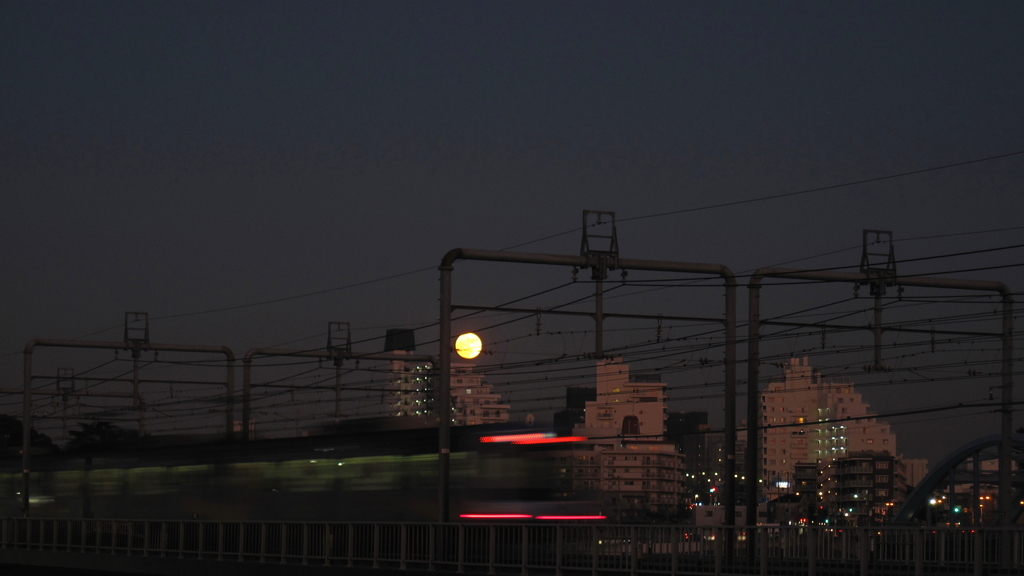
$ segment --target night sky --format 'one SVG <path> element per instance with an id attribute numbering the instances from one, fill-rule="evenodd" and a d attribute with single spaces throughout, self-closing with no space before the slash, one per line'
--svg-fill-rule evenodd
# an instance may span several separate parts
<path id="1" fill-rule="evenodd" d="M 893 230 L 899 260 L 1024 244 L 1024 154 L 756 203 L 637 218 L 895 175 L 1024 151 L 1024 6 L 1020 2 L 638 3 L 578 2 L 16 2 L 0 0 L 0 95 L 0 388 L 21 386 L 21 350 L 30 338 L 121 339 L 124 311 L 149 311 L 154 341 L 229 345 L 238 356 L 255 346 L 322 347 L 328 320 L 351 321 L 358 350 L 380 350 L 386 327 L 415 327 L 437 321 L 437 264 L 454 247 L 501 249 L 564 233 L 517 249 L 578 254 L 582 209 L 614 211 L 623 221 L 617 230 L 623 257 L 722 263 L 737 272 L 831 253 L 793 266 L 857 266 L 862 228 Z M 866 398 L 880 413 L 987 399 L 996 379 L 922 381 L 902 368 L 886 377 L 916 381 L 891 385 L 861 370 L 871 352 L 821 350 L 819 334 L 766 343 L 768 362 L 816 349 L 827 373 L 856 375 Z M 585 353 L 591 324 L 546 318 L 539 337 L 533 318 L 483 332 L 495 345 L 486 365 Z M 456 302 L 495 305 L 569 282 L 570 270 L 460 263 L 455 272 Z M 934 458 L 968 438 L 998 431 L 992 408 L 892 419 L 903 453 Z M 663 369 L 673 392 L 672 410 L 707 409 L 721 424 L 721 369 L 687 369 L 703 356 L 721 359 L 721 348 L 636 360 L 644 369 Z M 703 280 L 701 286 L 653 291 L 625 285 L 607 305 L 617 310 L 720 317 L 720 283 Z M 900 274 L 925 273 L 1001 281 L 1024 289 L 1024 267 L 955 271 L 1023 263 L 1021 248 L 900 264 Z M 996 359 L 997 341 L 941 342 L 938 352 L 891 360 L 931 377 L 965 374 L 955 363 Z M 568 380 L 516 390 L 515 376 L 497 371 L 489 379 L 512 400 L 514 415 L 549 419 Z M 852 288 L 802 285 L 766 290 L 764 315 L 783 314 L 850 298 Z M 40 375 L 68 366 L 84 372 L 113 356 L 46 350 L 35 354 Z M 899 308 L 916 319 L 993 311 L 992 302 Z M 609 338 L 618 347 L 655 338 L 653 324 L 633 323 Z M 530 308 L 566 303 L 591 289 L 581 284 L 521 304 Z M 995 332 L 998 319 L 990 315 L 959 326 Z M 867 333 L 833 338 L 826 346 L 871 342 Z M 3 413 L 19 414 L 20 397 L 1 396 Z M 459 328 L 480 329 L 505 318 L 463 320 Z M 837 314 L 869 305 L 864 299 L 823 309 Z M 417 332 L 420 343 L 436 339 L 436 327 Z M 746 319 L 746 290 L 740 290 L 738 318 Z M 100 368 L 95 374 L 122 374 L 123 364 Z M 908 343 L 908 336 L 887 335 L 887 344 Z M 163 393 L 153 390 L 146 399 L 156 407 Z M 375 412 L 368 399 L 358 416 Z"/>

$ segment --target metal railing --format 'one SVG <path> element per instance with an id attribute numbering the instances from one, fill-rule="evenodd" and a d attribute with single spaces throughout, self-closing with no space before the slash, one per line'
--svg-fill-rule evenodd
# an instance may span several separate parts
<path id="1" fill-rule="evenodd" d="M 519 575 L 576 573 L 657 574 L 792 574 L 862 576 L 869 574 L 982 574 L 1024 565 L 1024 529 L 759 527 L 747 528 L 623 525 L 359 523 L 60 519 L 8 519 L 0 521 L 0 549 L 11 549 L 239 562 L 445 571 Z"/>

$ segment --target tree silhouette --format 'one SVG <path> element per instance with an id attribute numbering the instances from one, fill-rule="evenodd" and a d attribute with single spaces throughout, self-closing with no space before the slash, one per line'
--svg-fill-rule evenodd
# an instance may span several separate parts
<path id="1" fill-rule="evenodd" d="M 0 415 L 0 450 L 7 452 L 21 449 L 23 440 L 23 425 L 20 419 L 7 415 Z M 31 445 L 37 447 L 44 447 L 51 448 L 54 446 L 52 441 L 47 435 L 40 433 L 33 427 L 31 430 Z"/>
<path id="2" fill-rule="evenodd" d="M 71 440 L 66 445 L 67 450 L 103 448 L 137 440 L 139 436 L 137 430 L 126 430 L 106 421 L 98 421 L 94 423 L 79 423 L 79 430 L 70 431 Z"/>

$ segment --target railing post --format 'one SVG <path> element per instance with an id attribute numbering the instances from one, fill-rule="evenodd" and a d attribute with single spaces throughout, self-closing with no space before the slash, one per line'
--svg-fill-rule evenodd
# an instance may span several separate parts
<path id="1" fill-rule="evenodd" d="M 308 565 L 308 561 L 309 527 L 308 523 L 304 522 L 302 524 L 301 560 L 301 565 Z"/>
<path id="2" fill-rule="evenodd" d="M 488 570 L 487 575 L 495 575 L 496 551 L 496 527 L 490 524 L 488 532 Z"/>
<path id="3" fill-rule="evenodd" d="M 160 520 L 159 527 L 158 550 L 160 557 L 166 557 L 167 532 L 166 527 L 166 522 Z"/>
<path id="4" fill-rule="evenodd" d="M 563 527 L 559 525 L 560 526 L 556 526 L 556 530 L 555 571 L 555 576 L 562 576 L 562 567 L 563 545 Z"/>
<path id="5" fill-rule="evenodd" d="M 380 538 L 380 525 L 376 523 L 373 526 L 373 568 L 379 568 L 379 560 Z"/>
<path id="6" fill-rule="evenodd" d="M 868 570 L 870 549 L 869 546 L 871 535 L 870 529 L 866 528 L 860 530 L 859 554 L 860 570 L 860 576 L 868 576 Z"/>
<path id="7" fill-rule="evenodd" d="M 678 571 L 678 557 L 679 539 L 678 528 L 673 525 L 670 529 L 671 562 L 670 569 L 670 574 L 675 575 Z"/>
<path id="8" fill-rule="evenodd" d="M 286 564 L 287 540 L 287 530 L 288 524 L 284 522 L 280 522 L 280 527 L 281 540 L 280 549 L 280 564 Z"/>
<path id="9" fill-rule="evenodd" d="M 521 539 L 522 543 L 521 548 L 521 576 L 528 576 L 528 560 L 529 556 L 528 545 L 528 525 L 522 525 L 522 534 Z"/>
<path id="10" fill-rule="evenodd" d="M 183 521 L 178 521 L 179 531 L 179 558 L 183 558 L 184 548 L 184 538 L 185 530 Z"/>
<path id="11" fill-rule="evenodd" d="M 592 526 L 592 576 L 597 576 L 598 572 L 599 552 L 598 526 Z M 673 568 L 673 573 L 676 571 Z"/>
<path id="12" fill-rule="evenodd" d="M 428 568 L 427 566 L 428 571 L 435 571 L 436 532 L 439 526 L 436 524 L 428 524 Z"/>
<path id="13" fill-rule="evenodd" d="M 347 526 L 347 567 L 354 567 L 354 524 L 350 522 Z"/>
<path id="14" fill-rule="evenodd" d="M 807 529 L 807 541 L 806 545 L 807 549 L 808 571 L 808 576 L 816 576 L 817 537 L 815 530 L 809 526 Z"/>
<path id="15" fill-rule="evenodd" d="M 144 529 L 143 552 L 143 556 L 148 558 L 149 554 L 150 528 L 150 523 L 147 519 L 144 523 Z"/>
<path id="16" fill-rule="evenodd" d="M 400 538 L 400 569 L 405 570 L 407 567 L 407 525 L 403 522 L 400 526 L 401 531 Z"/>
<path id="17" fill-rule="evenodd" d="M 721 576 L 723 564 L 723 531 L 721 527 L 715 526 L 712 531 L 714 546 L 714 570 L 715 576 Z"/>
<path id="18" fill-rule="evenodd" d="M 464 574 L 464 563 L 465 541 L 465 525 L 459 523 L 458 528 L 457 558 L 457 573 Z"/>
<path id="19" fill-rule="evenodd" d="M 324 541 L 323 545 L 324 555 L 324 566 L 331 566 L 331 554 L 333 550 L 333 546 L 334 534 L 329 523 L 324 523 Z"/>
<path id="20" fill-rule="evenodd" d="M 982 576 L 983 563 L 984 557 L 984 552 L 983 533 L 981 528 L 977 528 L 974 533 L 974 576 Z"/>
<path id="21" fill-rule="evenodd" d="M 259 527 L 260 540 L 259 549 L 259 563 L 265 563 L 266 546 L 266 526 L 265 522 L 260 522 Z"/>
<path id="22" fill-rule="evenodd" d="M 630 576 L 636 576 L 638 556 L 638 544 L 636 536 L 636 527 L 631 525 L 630 530 Z"/>
<path id="23" fill-rule="evenodd" d="M 768 541 L 769 533 L 767 527 L 759 533 L 757 542 L 760 556 L 760 576 L 767 576 L 768 572 Z M 752 530 L 761 530 L 758 528 L 753 526 Z"/>
<path id="24" fill-rule="evenodd" d="M 224 529 L 224 522 L 217 522 L 218 537 L 218 541 L 217 560 L 223 560 Z"/>
<path id="25" fill-rule="evenodd" d="M 923 576 L 924 572 L 924 566 L 925 538 L 924 529 L 918 529 L 914 530 L 914 554 L 915 576 Z"/>

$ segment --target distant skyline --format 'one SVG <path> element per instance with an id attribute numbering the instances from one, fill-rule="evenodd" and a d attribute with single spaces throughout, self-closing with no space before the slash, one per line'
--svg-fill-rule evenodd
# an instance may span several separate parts
<path id="1" fill-rule="evenodd" d="M 256 346 L 324 346 L 327 321 L 351 321 L 359 349 L 379 350 L 386 327 L 415 327 L 437 321 L 437 271 L 442 254 L 455 246 L 502 249 L 574 229 L 584 209 L 616 211 L 624 257 L 722 263 L 739 272 L 786 261 L 809 267 L 857 266 L 862 228 L 893 230 L 900 260 L 1023 244 L 1024 156 L 1016 156 L 798 196 L 691 212 L 678 211 L 859 181 L 1024 151 L 1024 80 L 1020 38 L 1024 8 L 1019 2 L 716 3 L 246 2 L 0 2 L 0 126 L 0 299 L 0 389 L 21 387 L 21 350 L 31 337 L 120 339 L 124 311 L 148 311 L 156 341 L 229 345 L 238 355 Z M 908 348 L 908 339 L 888 334 L 897 385 L 862 372 L 864 350 L 821 349 L 821 337 L 809 335 L 767 342 L 768 361 L 817 349 L 823 369 L 854 376 L 865 399 L 878 413 L 989 398 L 989 380 L 967 378 L 966 370 L 992 371 L 993 342 L 957 341 Z M 580 354 L 588 345 L 586 323 L 543 317 L 540 337 L 533 318 L 486 331 L 481 366 Z M 721 423 L 720 368 L 701 368 L 700 357 L 720 357 L 680 343 L 679 349 L 626 359 L 638 369 L 665 370 L 672 410 L 706 409 Z M 455 273 L 456 301 L 482 305 L 504 303 L 570 281 L 569 270 L 459 263 Z M 906 455 L 934 458 L 966 438 L 995 432 L 995 413 L 890 419 Z M 720 284 L 705 288 L 617 287 L 608 305 L 622 311 L 711 316 L 722 314 Z M 999 267 L 954 275 L 1002 281 L 1024 291 L 1020 248 L 900 264 L 901 275 Z M 779 315 L 837 302 L 810 314 L 849 312 L 869 304 L 846 287 L 787 286 L 766 290 L 763 313 Z M 994 331 L 990 302 L 924 305 L 925 297 L 955 297 L 918 291 L 887 307 L 886 318 L 909 322 L 942 316 L 978 314 L 955 325 L 965 329 Z M 513 418 L 560 408 L 561 381 L 517 383 L 526 378 L 494 367 L 488 381 L 512 401 Z M 37 353 L 40 370 L 90 369 L 109 357 Z M 656 335 L 653 323 L 620 323 L 609 338 L 613 346 L 639 346 Z M 578 232 L 524 245 L 523 251 L 578 253 Z M 531 309 L 584 297 L 590 287 L 577 284 L 522 303 Z M 694 334 L 685 344 L 709 344 L 716 335 L 665 325 L 663 338 Z M 829 335 L 825 346 L 869 345 L 869 334 Z M 0 413 L 20 414 L 20 398 L 0 397 Z M 423 352 L 436 351 L 436 330 L 418 333 Z M 258 373 L 265 382 L 292 374 L 280 366 Z M 746 320 L 746 289 L 740 289 L 738 319 Z M 665 275 L 630 275 L 629 281 L 664 280 Z M 480 329 L 485 323 L 465 319 L 460 327 Z M 677 214 L 641 220 L 628 218 L 669 212 Z M 366 414 L 376 401 L 364 391 Z"/>

